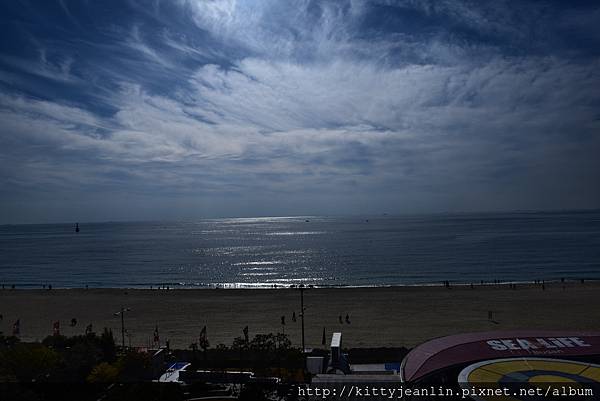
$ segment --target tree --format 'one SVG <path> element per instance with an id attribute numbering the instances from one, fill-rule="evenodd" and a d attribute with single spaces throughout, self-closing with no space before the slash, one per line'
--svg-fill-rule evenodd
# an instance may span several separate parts
<path id="1" fill-rule="evenodd" d="M 0 370 L 15 376 L 17 380 L 21 382 L 42 381 L 47 381 L 58 365 L 61 359 L 59 354 L 55 351 L 41 344 L 18 344 L 11 348 L 6 350 L 0 354 Z"/>
<path id="2" fill-rule="evenodd" d="M 135 351 L 130 351 L 123 355 L 117 360 L 116 365 L 119 371 L 119 380 L 123 382 L 138 382 L 150 379 L 152 378 L 152 370 L 150 358 L 148 354 L 139 353 Z"/>
<path id="3" fill-rule="evenodd" d="M 0 351 L 3 347 L 7 347 L 9 348 L 20 342 L 19 338 L 15 336 L 6 336 L 0 335 Z"/>
<path id="4" fill-rule="evenodd" d="M 94 367 L 85 380 L 89 383 L 113 383 L 117 381 L 119 374 L 119 369 L 116 367 L 106 362 L 102 362 Z"/>
<path id="5" fill-rule="evenodd" d="M 102 351 L 102 360 L 109 362 L 112 362 L 116 360 L 116 347 L 112 331 L 106 328 L 104 328 L 103 332 L 100 338 L 100 347 Z"/>
<path id="6" fill-rule="evenodd" d="M 239 336 L 233 340 L 232 347 L 230 347 L 234 350 L 241 350 L 247 347 L 247 345 L 245 339 Z"/>

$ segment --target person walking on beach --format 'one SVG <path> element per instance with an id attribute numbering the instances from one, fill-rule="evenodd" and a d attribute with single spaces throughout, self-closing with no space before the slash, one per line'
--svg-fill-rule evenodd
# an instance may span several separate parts
<path id="1" fill-rule="evenodd" d="M 340 314 L 338 318 L 339 319 L 339 323 L 342 324 L 343 324 L 342 315 Z"/>
<path id="2" fill-rule="evenodd" d="M 350 320 L 349 315 L 347 312 L 345 319 L 346 323 L 349 324 L 350 324 Z"/>

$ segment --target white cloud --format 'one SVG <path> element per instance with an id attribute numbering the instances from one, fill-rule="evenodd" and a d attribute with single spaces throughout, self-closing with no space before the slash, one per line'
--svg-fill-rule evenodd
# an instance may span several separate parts
<path id="1" fill-rule="evenodd" d="M 388 202 L 404 198 L 442 208 L 444 203 L 469 198 L 509 199 L 502 191 L 521 191 L 523 198 L 533 199 L 536 187 L 559 199 L 560 188 L 582 188 L 600 178 L 594 170 L 593 151 L 599 149 L 597 107 L 600 60 L 581 62 L 541 56 L 466 58 L 464 46 L 436 39 L 418 44 L 397 34 L 372 43 L 352 37 L 347 19 L 360 19 L 364 3 L 354 1 L 348 9 L 336 4 L 323 5 L 317 17 L 308 15 L 305 2 L 288 8 L 267 2 L 250 10 L 250 4 L 233 1 L 181 1 L 192 12 L 196 24 L 224 42 L 234 42 L 244 49 L 225 65 L 209 64 L 184 68 L 164 49 L 175 49 L 196 59 L 225 56 L 219 49 L 196 47 L 193 41 L 164 30 L 159 33 L 160 46 L 142 33 L 142 25 L 133 24 L 121 43 L 110 45 L 114 53 L 127 59 L 121 64 L 98 66 L 119 83 L 116 87 L 99 84 L 101 91 L 92 95 L 116 110 L 113 114 L 96 112 L 89 105 L 31 98 L 23 95 L 0 95 L 0 114 L 3 124 L 0 139 L 18 155 L 11 159 L 11 183 L 71 186 L 125 187 L 140 191 L 159 188 L 162 193 L 232 193 L 250 188 L 272 194 L 302 191 L 317 197 L 353 193 L 366 197 L 375 192 Z M 437 2 L 438 11 L 468 20 L 474 28 L 493 20 L 502 25 L 502 16 L 459 10 Z M 439 62 L 382 62 L 396 48 L 427 54 Z M 161 75 L 175 82 L 172 88 L 157 91 L 150 83 Z M 52 65 L 64 77 L 73 77 L 72 60 L 65 57 L 62 66 Z M 136 66 L 152 66 L 152 75 L 144 68 L 121 69 L 131 58 Z M 552 190 L 556 176 L 572 180 Z M 295 25 L 269 23 L 269 18 L 299 22 Z M 305 51 L 312 57 L 295 57 Z M 5 81 L 15 78 L 4 73 Z M 584 196 L 586 204 L 594 197 Z"/>
<path id="2" fill-rule="evenodd" d="M 235 69 L 223 69 L 210 64 L 201 68 L 191 78 L 185 101 L 147 93 L 138 85 L 124 85 L 111 101 L 120 110 L 110 119 L 103 119 L 79 108 L 43 101 L 4 97 L 0 101 L 9 112 L 3 119 L 32 124 L 21 127 L 22 134 L 43 136 L 73 150 L 95 148 L 101 158 L 123 163 L 168 162 L 175 170 L 179 166 L 202 166 L 215 162 L 222 171 L 241 171 L 250 176 L 272 171 L 282 174 L 293 174 L 303 169 L 334 175 L 355 174 L 369 178 L 412 175 L 446 176 L 443 171 L 467 173 L 476 162 L 482 176 L 504 163 L 508 155 L 505 142 L 517 146 L 533 143 L 544 147 L 562 143 L 574 126 L 581 130 L 581 121 L 592 117 L 594 69 L 552 60 L 532 60 L 500 61 L 474 69 L 436 66 L 410 66 L 394 69 L 382 69 L 363 62 L 352 63 L 340 61 L 327 64 L 295 64 L 245 58 Z M 511 156 L 526 162 L 542 155 L 534 149 L 525 147 L 526 151 L 514 150 Z M 100 127 L 110 132 L 100 137 L 94 131 Z M 596 128 L 591 120 L 586 130 L 590 133 Z M 473 158 L 460 160 L 466 153 Z M 570 115 L 558 111 L 569 109 Z"/>

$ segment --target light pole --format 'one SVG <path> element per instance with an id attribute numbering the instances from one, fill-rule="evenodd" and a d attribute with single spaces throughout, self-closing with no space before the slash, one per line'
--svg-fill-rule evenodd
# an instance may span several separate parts
<path id="1" fill-rule="evenodd" d="M 121 328 L 122 344 L 122 348 L 125 349 L 125 333 L 124 316 L 124 312 L 129 311 L 132 309 L 128 308 L 121 307 L 120 312 L 117 312 L 113 315 L 118 316 L 120 315 L 121 321 Z"/>
<path id="2" fill-rule="evenodd" d="M 301 284 L 299 286 L 300 291 L 301 307 L 301 331 L 302 349 L 302 353 L 306 352 L 305 351 L 305 335 L 304 316 L 305 312 L 303 296 L 304 286 L 305 285 Z"/>

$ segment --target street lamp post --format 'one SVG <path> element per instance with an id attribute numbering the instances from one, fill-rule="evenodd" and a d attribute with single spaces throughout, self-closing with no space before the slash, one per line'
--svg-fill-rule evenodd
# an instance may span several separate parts
<path id="1" fill-rule="evenodd" d="M 131 310 L 130 308 L 121 307 L 120 312 L 117 312 L 113 315 L 118 316 L 120 315 L 121 321 L 121 330 L 122 344 L 122 348 L 125 349 L 125 331 L 126 333 L 124 322 L 124 312 L 128 311 L 132 311 Z"/>
<path id="2" fill-rule="evenodd" d="M 305 312 L 303 296 L 304 286 L 305 285 L 301 284 L 299 286 L 300 291 L 301 307 L 301 331 L 302 349 L 303 354 L 305 351 L 305 333 L 304 316 Z"/>

